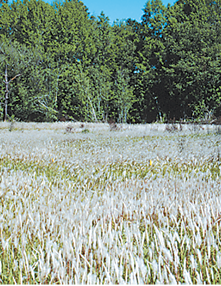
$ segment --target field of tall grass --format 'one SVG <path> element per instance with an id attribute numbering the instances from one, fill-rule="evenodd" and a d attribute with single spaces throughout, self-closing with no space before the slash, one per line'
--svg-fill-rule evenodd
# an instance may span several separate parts
<path id="1" fill-rule="evenodd" d="M 183 126 L 183 128 L 169 128 L 163 124 L 143 125 L 123 125 L 117 131 L 110 131 L 108 124 L 48 123 L 0 123 L 0 283 L 53 284 L 141 284 L 145 283 L 158 284 L 178 283 L 199 284 L 207 283 L 221 284 L 221 133 L 219 129 L 208 126 Z"/>

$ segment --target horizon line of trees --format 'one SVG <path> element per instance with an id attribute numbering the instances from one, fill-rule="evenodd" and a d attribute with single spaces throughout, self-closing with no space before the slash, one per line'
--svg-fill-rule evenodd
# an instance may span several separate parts
<path id="1" fill-rule="evenodd" d="M 115 22 L 111 26 L 108 18 L 103 12 L 96 18 L 90 15 L 86 6 L 80 0 L 55 0 L 52 5 L 40 0 L 17 0 L 9 4 L 7 0 L 0 0 L 0 118 L 15 118 L 22 121 L 57 121 L 64 117 L 72 120 L 97 122 L 113 120 L 117 122 L 145 123 L 160 120 L 198 118 L 212 115 L 217 117 L 221 115 L 221 0 L 179 0 L 173 5 L 164 6 L 161 0 L 149 0 L 145 5 L 144 12 L 141 22 L 130 19 Z"/>

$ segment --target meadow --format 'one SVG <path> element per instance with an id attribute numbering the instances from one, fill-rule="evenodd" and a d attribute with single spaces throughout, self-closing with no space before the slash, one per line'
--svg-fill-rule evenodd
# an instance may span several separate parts
<path id="1" fill-rule="evenodd" d="M 131 125 L 122 125 L 119 130 L 110 131 L 108 124 L 70 123 L 2 123 L 0 128 L 0 283 L 41 284 L 158 284 L 186 284 L 221 284 L 221 133 L 219 128 L 211 126 L 186 126 L 174 128 L 161 124 Z"/>

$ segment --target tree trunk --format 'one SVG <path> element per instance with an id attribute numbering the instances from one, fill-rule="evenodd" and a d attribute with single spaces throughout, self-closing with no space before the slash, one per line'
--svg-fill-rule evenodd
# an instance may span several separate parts
<path id="1" fill-rule="evenodd" d="M 6 87 L 5 92 L 5 97 L 4 108 L 4 112 L 3 117 L 4 121 L 7 121 L 7 115 L 8 99 L 9 87 L 9 83 L 15 79 L 17 77 L 21 75 L 22 74 L 19 74 L 14 77 L 9 81 L 8 82 L 7 66 L 6 64 L 5 75 L 5 80 L 4 82 Z"/>
<path id="2" fill-rule="evenodd" d="M 4 112 L 4 121 L 8 120 L 7 119 L 7 113 L 8 97 L 8 83 L 9 85 L 7 71 L 7 66 L 6 64 L 5 75 L 5 86 L 6 84 L 5 97 Z"/>

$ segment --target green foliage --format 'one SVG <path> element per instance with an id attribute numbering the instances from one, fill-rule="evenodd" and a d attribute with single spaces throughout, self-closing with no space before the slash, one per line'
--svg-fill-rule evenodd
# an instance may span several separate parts
<path id="1" fill-rule="evenodd" d="M 0 71 L 1 75 L 0 92 L 1 98 L 0 113 L 3 113 L 4 85 L 4 70 L 7 63 L 9 80 L 18 73 L 22 75 L 10 83 L 9 106 L 8 110 L 9 116 L 14 115 L 17 120 L 30 121 L 51 121 L 58 120 L 63 117 L 84 121 L 106 121 L 113 120 L 119 122 L 150 122 L 162 119 L 203 118 L 209 114 L 215 116 L 220 116 L 221 108 L 221 70 L 220 66 L 221 54 L 221 39 L 220 0 L 213 2 L 209 0 L 191 1 L 178 0 L 173 6 L 169 5 L 165 7 L 160 0 L 149 0 L 145 5 L 141 24 L 131 19 L 124 21 L 116 21 L 111 25 L 108 18 L 103 12 L 96 18 L 90 16 L 85 5 L 81 1 L 73 0 L 55 1 L 52 6 L 42 0 L 18 1 L 10 4 L 6 1 L 0 1 Z"/>

